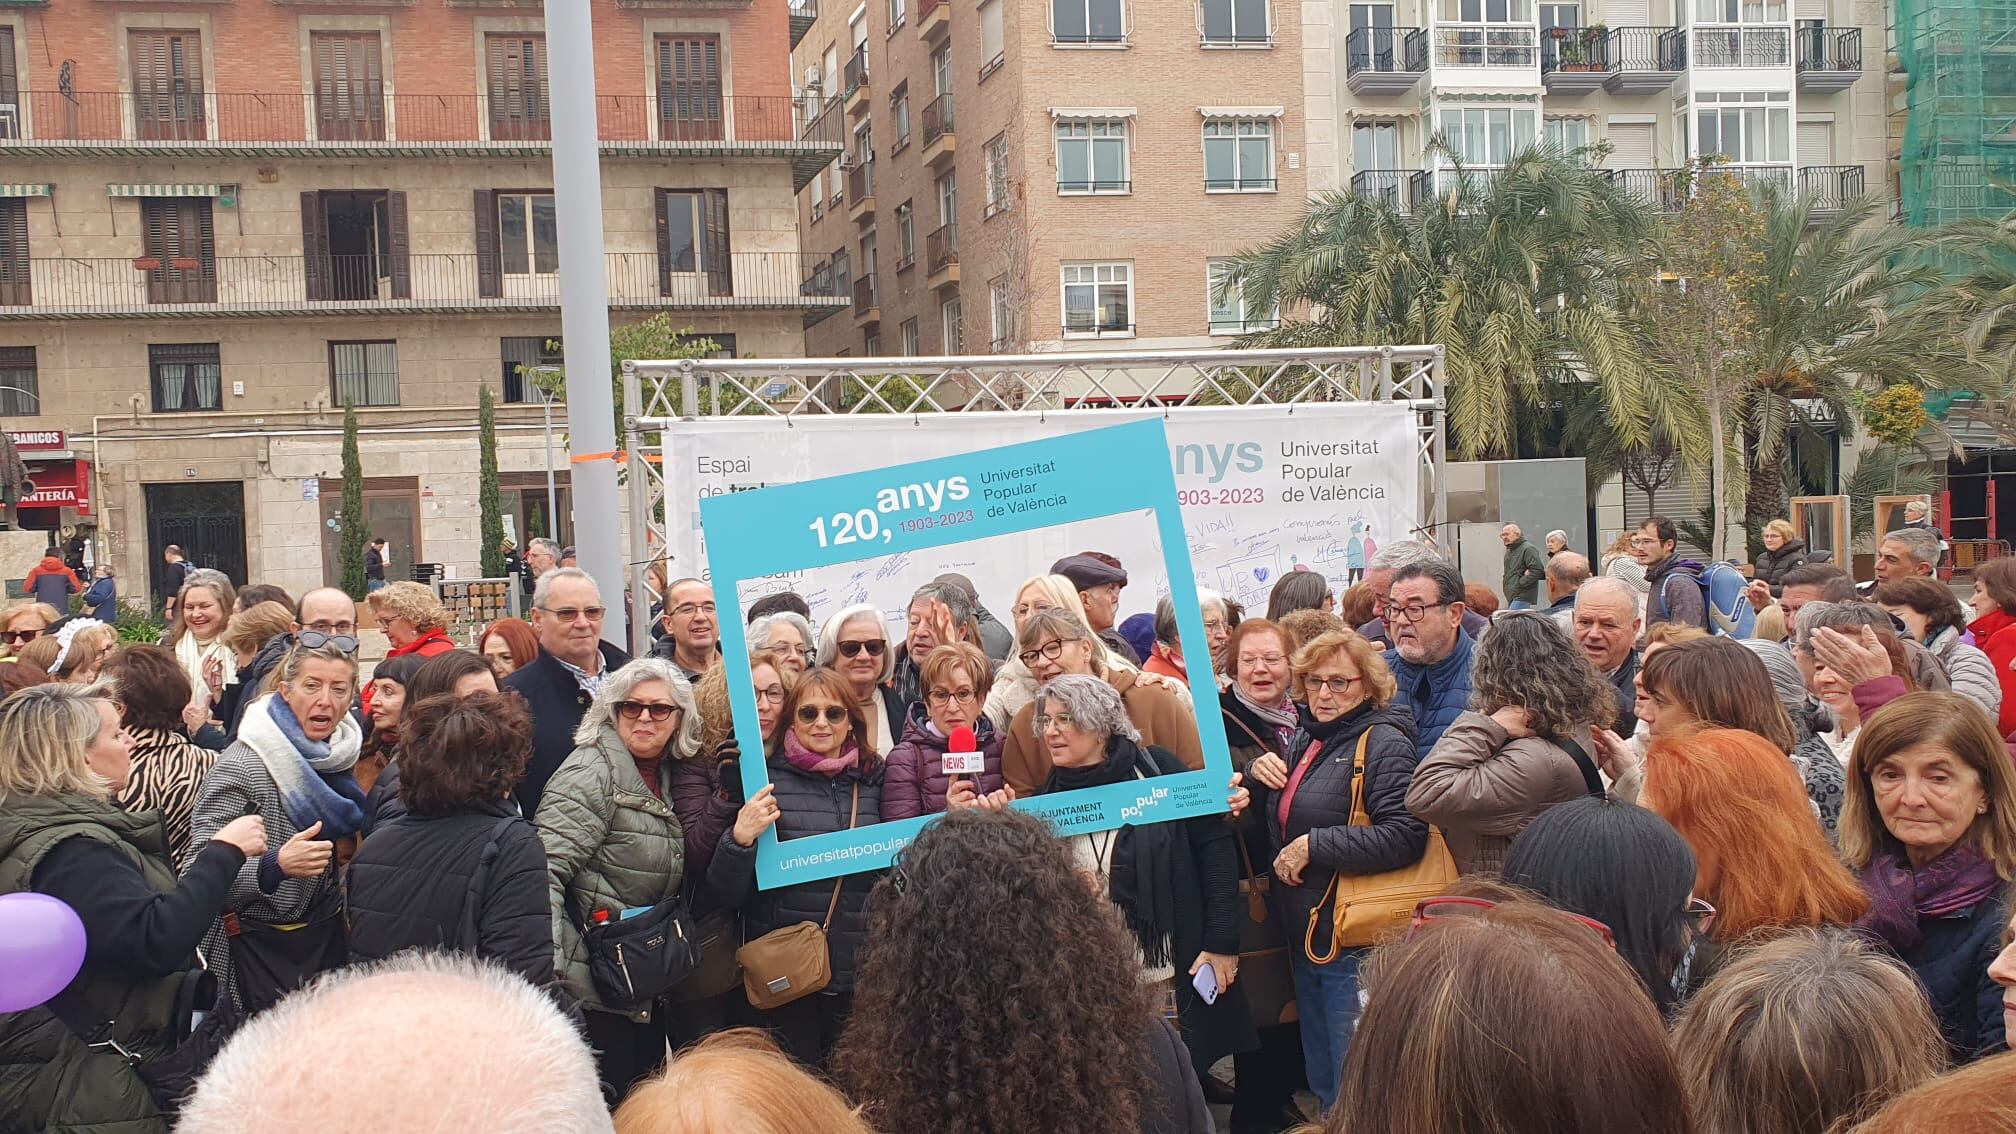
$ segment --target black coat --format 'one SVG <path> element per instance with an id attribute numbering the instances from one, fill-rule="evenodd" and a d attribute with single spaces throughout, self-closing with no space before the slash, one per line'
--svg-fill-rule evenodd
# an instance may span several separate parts
<path id="1" fill-rule="evenodd" d="M 465 953 L 494 961 L 542 987 L 553 980 L 555 959 L 546 856 L 536 827 L 515 815 L 512 803 L 502 801 L 486 808 L 438 816 L 408 814 L 380 825 L 361 845 L 349 868 L 347 902 L 352 957 L 372 961 L 411 948 Z M 482 858 L 495 846 L 480 892 L 471 892 Z M 464 933 L 475 900 L 473 941 Z"/>
<path id="2" fill-rule="evenodd" d="M 534 816 L 546 782 L 576 747 L 574 734 L 592 700 L 565 666 L 542 648 L 535 659 L 503 680 L 502 688 L 518 693 L 525 701 L 534 725 L 533 752 L 524 777 L 515 791 L 522 815 Z M 630 662 L 628 655 L 606 642 L 601 643 L 604 671 L 611 672 Z"/>
<path id="3" fill-rule="evenodd" d="M 1901 956 L 1923 984 L 1955 1065 L 2005 1050 L 2004 990 L 1986 974 L 1998 953 L 2016 895 L 2016 885 L 2006 885 L 1996 895 L 1962 913 L 1942 918 L 1921 918 L 1921 943 Z"/>
<path id="4" fill-rule="evenodd" d="M 859 784 L 858 814 L 852 825 L 861 829 L 880 822 L 882 763 L 877 761 L 863 773 L 851 769 L 831 777 L 798 770 L 781 757 L 772 757 L 766 765 L 780 814 L 775 831 L 783 841 L 848 830 L 854 787 Z M 723 907 L 741 909 L 745 942 L 777 929 L 802 922 L 824 923 L 835 894 L 835 880 L 811 882 L 758 891 L 756 887 L 756 846 L 739 846 L 731 832 L 720 839 L 707 870 L 707 892 Z M 847 874 L 840 881 L 840 899 L 827 935 L 832 991 L 843 992 L 854 988 L 856 954 L 866 933 L 865 907 L 868 894 L 883 873 L 879 870 Z"/>
<path id="5" fill-rule="evenodd" d="M 1216 1126 L 1202 1093 L 1199 1077 L 1191 1069 L 1192 1061 L 1183 1041 L 1165 1019 L 1158 1017 L 1149 1020 L 1144 1033 L 1144 1054 L 1148 1072 L 1148 1090 L 1143 1094 L 1138 1129 L 1143 1134 L 1214 1134 Z"/>
<path id="6" fill-rule="evenodd" d="M 1300 948 L 1311 911 L 1321 903 L 1336 872 L 1363 875 L 1395 870 L 1419 861 L 1427 846 L 1427 825 L 1406 808 L 1405 798 L 1419 760 L 1413 716 L 1405 707 L 1362 708 L 1312 757 L 1317 761 L 1304 775 L 1292 800 L 1285 829 L 1278 818 L 1279 794 L 1255 782 L 1253 804 L 1265 821 L 1274 853 L 1303 835 L 1309 835 L 1309 861 L 1298 887 L 1279 883 L 1272 889 L 1292 947 Z M 1369 728 L 1364 805 L 1373 825 L 1367 827 L 1350 826 L 1357 740 Z M 1286 757 L 1291 775 L 1314 739 L 1299 731 Z"/>
<path id="7" fill-rule="evenodd" d="M 1636 690 L 1635 679 L 1641 660 L 1639 651 L 1633 649 L 1615 673 L 1606 678 L 1612 686 L 1616 697 L 1617 715 L 1611 729 L 1617 736 L 1628 739 L 1634 735 L 1637 722 L 1635 714 Z"/>
<path id="8" fill-rule="evenodd" d="M 1754 565 L 1754 577 L 1769 583 L 1774 596 L 1781 592 L 1783 576 L 1790 571 L 1809 562 L 1809 554 L 1805 543 L 1797 538 L 1786 541 L 1776 552 L 1765 550 L 1759 552 Z"/>
<path id="9" fill-rule="evenodd" d="M 238 670 L 234 681 L 225 692 L 228 703 L 222 698 L 213 716 L 224 723 L 226 734 L 235 740 L 244 711 L 259 696 L 258 687 L 279 664 L 297 640 L 291 632 L 271 638 L 258 652 L 247 666 Z"/>

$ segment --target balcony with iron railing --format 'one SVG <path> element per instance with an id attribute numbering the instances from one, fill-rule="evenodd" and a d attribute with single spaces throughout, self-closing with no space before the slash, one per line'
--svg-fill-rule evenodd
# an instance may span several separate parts
<path id="1" fill-rule="evenodd" d="M 0 115 L 0 156 L 119 156 L 260 157 L 279 154 L 336 157 L 525 157 L 551 154 L 551 107 L 540 97 L 510 104 L 475 94 L 393 94 L 376 84 L 354 84 L 338 91 L 200 92 L 177 97 L 131 92 L 21 91 L 13 113 Z M 792 158 L 801 186 L 844 145 L 840 116 L 818 113 L 801 97 L 722 94 L 714 87 L 667 84 L 651 95 L 597 95 L 597 127 L 604 156 L 755 156 Z"/>
<path id="2" fill-rule="evenodd" d="M 846 201 L 851 219 L 858 219 L 874 210 L 874 161 L 858 163 L 848 170 L 846 181 Z"/>
<path id="3" fill-rule="evenodd" d="M 1630 95 L 1656 94 L 1672 86 L 1687 67 L 1687 34 L 1685 28 L 1663 27 L 1620 27 L 1611 29 L 1608 34 L 1605 89 L 1611 93 Z"/>
<path id="4" fill-rule="evenodd" d="M 1800 194 L 1811 199 L 1812 204 L 1810 216 L 1821 219 L 1837 215 L 1850 204 L 1864 195 L 1864 167 L 1860 165 L 1839 165 L 1835 166 L 1806 166 L 1798 169 L 1798 184 Z"/>
<path id="5" fill-rule="evenodd" d="M 1535 69 L 1538 62 L 1538 30 L 1533 24 L 1473 23 L 1446 23 L 1435 26 L 1434 65 L 1438 68 L 1470 68 Z"/>
<path id="6" fill-rule="evenodd" d="M 844 65 L 843 76 L 843 92 L 850 111 L 858 109 L 857 97 L 867 90 L 870 80 L 869 57 L 865 43 L 856 49 Z"/>
<path id="7" fill-rule="evenodd" d="M 1423 29 L 1402 27 L 1366 27 L 1352 30 L 1346 37 L 1346 61 L 1347 85 L 1352 92 L 1373 95 L 1403 94 L 1413 88 L 1427 68 L 1427 37 Z"/>
<path id="8" fill-rule="evenodd" d="M 788 0 L 787 8 L 789 25 L 790 47 L 795 49 L 812 28 L 818 16 L 818 0 Z"/>
<path id="9" fill-rule="evenodd" d="M 1130 321 L 1128 312 L 1124 307 L 1113 310 L 1089 311 L 1084 310 L 1068 311 L 1061 328 L 1064 336 L 1072 338 L 1089 337 L 1133 337 L 1136 326 Z"/>
<path id="10" fill-rule="evenodd" d="M 1792 28 L 1788 25 L 1697 25 L 1694 29 L 1693 65 L 1704 68 L 1771 68 L 1791 65 Z"/>
<path id="11" fill-rule="evenodd" d="M 1420 187 L 1421 171 L 1413 169 L 1366 169 L 1354 173 L 1349 182 L 1350 191 L 1360 197 L 1386 204 L 1402 212 L 1409 211 L 1413 206 L 1416 192 Z"/>
<path id="12" fill-rule="evenodd" d="M 928 38 L 942 34 L 949 30 L 952 6 L 949 0 L 919 0 L 917 19 L 917 33 L 920 38 Z"/>
<path id="13" fill-rule="evenodd" d="M 875 322 L 879 320 L 879 308 L 875 275 L 871 273 L 862 276 L 852 282 L 852 310 L 857 323 Z"/>
<path id="14" fill-rule="evenodd" d="M 1669 213 L 1677 210 L 1684 197 L 1680 175 L 1676 170 L 1631 168 L 1604 170 L 1607 178 L 1625 194 L 1660 213 Z"/>
<path id="15" fill-rule="evenodd" d="M 957 283 L 959 258 L 958 232 L 956 223 L 947 223 L 927 234 L 925 246 L 927 271 L 927 282 L 933 287 Z"/>
<path id="16" fill-rule="evenodd" d="M 926 103 L 921 112 L 920 122 L 923 139 L 923 160 L 928 164 L 934 164 L 943 158 L 952 156 L 956 149 L 953 94 L 947 91 Z"/>
<path id="17" fill-rule="evenodd" d="M 1564 95 L 1585 94 L 1604 87 L 1609 75 L 1611 42 L 1607 29 L 1554 27 L 1543 30 L 1540 39 L 1540 67 L 1544 86 L 1550 94 Z"/>
<path id="18" fill-rule="evenodd" d="M 0 321 L 241 316 L 321 316 L 553 310 L 560 304 L 558 272 L 512 273 L 497 258 L 472 254 L 413 254 L 384 256 L 235 256 L 107 258 L 50 257 L 29 259 L 26 288 L 0 289 Z M 605 278 L 611 307 L 627 309 L 838 309 L 846 298 L 806 268 L 811 258 L 795 252 L 730 252 L 710 265 L 699 255 L 682 262 L 666 260 L 654 252 L 605 253 Z"/>
<path id="19" fill-rule="evenodd" d="M 1815 93 L 1830 93 L 1850 88 L 1862 73 L 1862 30 L 1856 27 L 1802 26 L 1795 30 L 1797 81 L 1799 90 Z"/>

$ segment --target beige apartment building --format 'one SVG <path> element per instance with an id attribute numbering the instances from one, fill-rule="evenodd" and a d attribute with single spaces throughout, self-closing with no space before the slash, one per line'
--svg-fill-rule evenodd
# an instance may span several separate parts
<path id="1" fill-rule="evenodd" d="M 869 0 L 853 5 L 828 0 L 794 51 L 794 76 L 808 105 L 839 96 L 847 154 L 798 194 L 804 251 L 819 261 L 817 277 L 852 300 L 846 314 L 808 327 L 807 352 L 814 357 L 1213 347 L 1272 322 L 1276 314 L 1214 299 L 1215 264 L 1282 230 L 1301 215 L 1309 188 L 1301 5 L 1288 0 L 1027 0 Z"/>
<path id="2" fill-rule="evenodd" d="M 337 574 L 342 405 L 358 406 L 368 526 L 391 542 L 393 571 L 431 562 L 469 576 L 478 565 L 478 389 L 496 393 L 507 528 L 518 538 L 569 535 L 564 406 L 554 407 L 559 515 L 548 514 L 543 401 L 525 368 L 556 363 L 561 328 L 545 46 L 539 0 L 92 0 L 0 4 L 0 424 L 22 442 L 37 490 L 20 513 L 27 527 L 95 531 L 98 557 L 116 566 L 129 598 L 147 591 L 169 542 L 235 577 L 301 589 Z M 845 315 L 849 300 L 823 285 L 800 252 L 794 192 L 839 154 L 839 133 L 800 106 L 789 75 L 789 37 L 811 23 L 780 0 L 703 5 L 668 0 L 597 0 L 594 9 L 610 319 L 627 324 L 661 314 L 726 354 L 799 354 L 807 322 Z"/>

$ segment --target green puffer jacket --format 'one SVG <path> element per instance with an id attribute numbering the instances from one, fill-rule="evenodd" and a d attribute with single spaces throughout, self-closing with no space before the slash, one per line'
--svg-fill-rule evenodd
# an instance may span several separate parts
<path id="1" fill-rule="evenodd" d="M 548 861 L 550 894 L 555 914 L 556 967 L 563 986 L 586 1008 L 607 1011 L 596 994 L 580 929 L 596 909 L 608 910 L 612 920 L 627 908 L 655 905 L 680 893 L 683 879 L 683 831 L 669 803 L 672 761 L 669 756 L 659 769 L 661 798 L 648 790 L 631 756 L 611 728 L 603 727 L 595 743 L 581 745 L 560 765 L 544 789 L 535 819 Z M 649 1010 L 625 1014 L 638 1022 L 649 1019 Z"/>
<path id="2" fill-rule="evenodd" d="M 0 1130 L 88 1131 L 92 1134 L 167 1134 L 168 1124 L 135 1071 L 124 1059 L 89 1050 L 85 1043 L 113 1040 L 144 1058 L 164 1053 L 172 1044 L 175 1007 L 186 973 L 132 980 L 109 972 L 89 974 L 78 991 L 81 1008 L 100 1023 L 82 1040 L 44 1008 L 0 1017 Z M 10 796 L 0 807 L 0 893 L 31 893 L 35 868 L 56 844 L 71 837 L 91 838 L 125 852 L 155 891 L 174 892 L 178 881 L 170 861 L 161 813 L 126 814 L 109 803 L 83 796 L 61 796 Z"/>

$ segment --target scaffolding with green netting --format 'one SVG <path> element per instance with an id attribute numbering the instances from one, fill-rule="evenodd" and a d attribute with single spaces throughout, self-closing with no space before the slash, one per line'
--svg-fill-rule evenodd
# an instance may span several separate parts
<path id="1" fill-rule="evenodd" d="M 1965 217 L 2000 216 L 2016 208 L 2016 0 L 1896 0 L 1896 50 L 1906 78 L 1906 124 L 1900 153 L 1901 207 L 1907 224 L 1930 227 Z"/>

